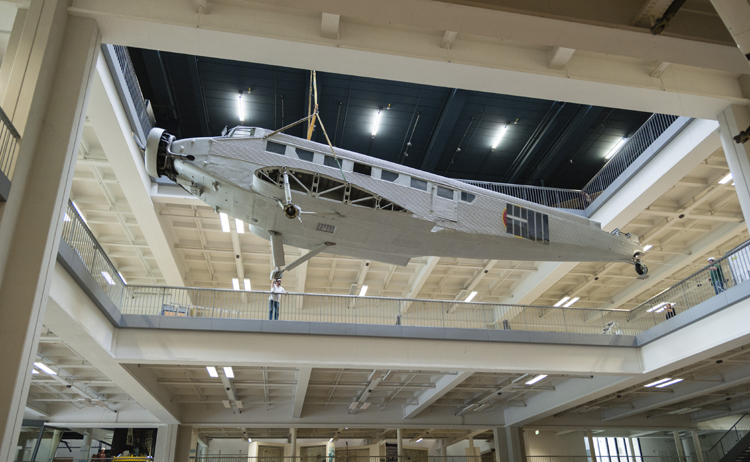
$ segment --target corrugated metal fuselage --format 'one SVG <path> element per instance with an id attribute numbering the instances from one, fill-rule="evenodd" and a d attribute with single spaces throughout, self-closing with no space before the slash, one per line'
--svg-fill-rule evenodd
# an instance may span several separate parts
<path id="1" fill-rule="evenodd" d="M 480 259 L 547 261 L 614 261 L 631 262 L 634 254 L 643 249 L 633 240 L 602 231 L 598 224 L 580 216 L 518 199 L 345 150 L 336 150 L 340 168 L 325 145 L 281 134 L 263 140 L 266 130 L 256 128 L 252 137 L 197 138 L 171 142 L 171 152 L 195 156 L 194 160 L 174 160 L 177 181 L 212 207 L 249 224 L 252 232 L 268 240 L 270 231 L 280 233 L 287 245 L 310 249 L 329 241 L 337 244 L 325 250 L 331 253 L 404 265 L 413 257 L 431 256 Z M 301 220 L 287 218 L 279 204 L 285 200 L 282 176 L 285 170 L 289 176 L 293 203 L 302 210 Z"/>

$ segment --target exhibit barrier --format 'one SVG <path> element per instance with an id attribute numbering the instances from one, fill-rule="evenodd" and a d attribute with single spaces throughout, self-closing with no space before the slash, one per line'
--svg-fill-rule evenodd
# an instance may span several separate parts
<path id="1" fill-rule="evenodd" d="M 540 186 L 518 185 L 477 181 L 473 180 L 461 180 L 468 184 L 515 197 L 542 205 L 557 208 L 584 210 L 608 187 L 677 120 L 678 116 L 662 114 L 653 114 L 625 143 L 590 181 L 582 190 L 554 188 Z"/>
<path id="2" fill-rule="evenodd" d="M 0 108 L 0 172 L 5 178 L 0 181 L 0 200 L 7 200 L 7 196 L 9 192 L 10 185 L 15 167 L 18 151 L 18 147 L 21 136 L 6 113 Z"/>

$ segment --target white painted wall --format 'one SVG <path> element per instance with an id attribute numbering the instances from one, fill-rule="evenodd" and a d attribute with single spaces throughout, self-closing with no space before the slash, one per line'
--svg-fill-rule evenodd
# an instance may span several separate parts
<path id="1" fill-rule="evenodd" d="M 547 431 L 541 430 L 537 436 L 534 429 L 529 430 L 524 430 L 524 437 L 526 452 L 527 456 L 547 456 L 551 455 L 564 456 L 578 456 L 586 454 L 584 439 L 585 437 L 584 433 L 580 431 L 557 436 L 553 431 Z"/>
<path id="2" fill-rule="evenodd" d="M 208 441 L 207 455 L 216 455 L 221 454 L 225 455 L 242 454 L 248 454 L 249 448 L 252 444 L 247 443 L 247 440 L 243 439 L 212 439 Z"/>

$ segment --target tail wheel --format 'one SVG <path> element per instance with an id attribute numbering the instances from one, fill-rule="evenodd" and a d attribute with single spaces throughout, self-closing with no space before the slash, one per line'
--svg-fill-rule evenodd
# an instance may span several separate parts
<path id="1" fill-rule="evenodd" d="M 647 274 L 648 270 L 647 266 L 641 263 L 635 263 L 635 269 L 637 273 L 639 276 L 643 276 Z"/>

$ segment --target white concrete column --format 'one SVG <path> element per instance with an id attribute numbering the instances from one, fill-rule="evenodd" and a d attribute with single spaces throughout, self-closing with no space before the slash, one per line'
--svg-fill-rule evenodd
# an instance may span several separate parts
<path id="1" fill-rule="evenodd" d="M 193 439 L 193 426 L 188 426 L 178 425 L 176 433 L 176 440 L 174 462 L 188 462 L 190 456 L 195 456 L 194 452 L 197 445 L 197 438 Z"/>
<path id="2" fill-rule="evenodd" d="M 678 431 L 674 430 L 676 431 L 673 431 L 673 435 L 678 454 L 679 461 L 682 462 L 686 462 L 685 455 L 683 448 L 682 442 Z"/>
<path id="3" fill-rule="evenodd" d="M 704 455 L 702 450 L 700 441 L 699 436 L 696 430 L 692 430 L 691 433 L 695 450 L 696 452 L 696 458 L 697 462 L 704 462 Z"/>
<path id="4" fill-rule="evenodd" d="M 469 448 L 469 452 L 471 457 L 475 457 L 476 455 L 473 436 L 468 438 Z"/>
<path id="5" fill-rule="evenodd" d="M 88 460 L 90 455 L 91 445 L 92 441 L 93 429 L 90 429 L 85 431 L 83 438 L 81 447 L 79 451 L 79 459 Z"/>
<path id="6" fill-rule="evenodd" d="M 156 446 L 154 452 L 154 460 L 162 462 L 174 462 L 177 439 L 177 434 L 178 424 L 168 424 L 159 426 L 157 430 L 156 441 Z"/>
<path id="7" fill-rule="evenodd" d="M 523 429 L 517 426 L 509 426 L 505 428 L 507 441 L 508 453 L 508 458 L 509 462 L 525 462 L 525 451 L 523 435 Z"/>
<path id="8" fill-rule="evenodd" d="M 735 143 L 732 138 L 750 126 L 750 111 L 747 106 L 730 105 L 718 117 L 721 143 L 735 184 L 735 189 L 738 196 L 746 225 L 750 217 L 750 142 L 743 144 Z"/>
<path id="9" fill-rule="evenodd" d="M 634 449 L 634 447 L 633 438 L 628 438 L 628 442 L 631 456 L 631 462 L 636 462 L 636 455 Z"/>
<path id="10" fill-rule="evenodd" d="M 25 19 L 2 100 L 2 106 L 22 136 L 8 201 L 0 208 L 0 335 L 0 368 L 3 372 L 0 382 L 0 460 L 12 460 L 19 434 L 30 383 L 30 369 L 35 355 L 53 270 L 62 227 L 62 212 L 69 194 L 76 154 L 82 131 L 93 68 L 99 51 L 100 37 L 97 24 L 94 19 L 68 16 L 69 0 L 32 0 Z"/>
<path id="11" fill-rule="evenodd" d="M 398 428 L 397 431 L 397 454 L 399 461 L 400 462 L 403 457 L 403 444 L 402 433 L 402 429 Z"/>
<path id="12" fill-rule="evenodd" d="M 495 451 L 495 462 L 503 462 L 503 459 L 507 460 L 507 442 L 505 433 L 502 428 L 494 427 L 493 430 L 493 436 Z"/>
<path id="13" fill-rule="evenodd" d="M 291 428 L 290 430 L 291 436 L 290 440 L 291 444 L 291 447 L 290 456 L 293 461 L 296 457 L 297 451 L 297 428 Z"/>
<path id="14" fill-rule="evenodd" d="M 591 430 L 587 430 L 587 438 L 589 443 L 590 453 L 590 461 L 592 462 L 596 462 L 596 449 L 594 443 L 593 435 Z"/>

